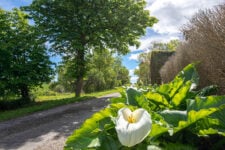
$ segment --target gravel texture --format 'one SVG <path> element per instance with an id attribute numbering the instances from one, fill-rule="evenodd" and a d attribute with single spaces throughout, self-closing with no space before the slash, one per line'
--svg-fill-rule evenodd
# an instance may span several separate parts
<path id="1" fill-rule="evenodd" d="M 82 123 L 86 119 L 92 115 L 95 112 L 107 106 L 107 99 L 113 97 L 118 97 L 119 95 L 118 93 L 114 93 L 95 99 L 79 102 L 62 106 L 48 110 L 35 113 L 31 115 L 3 122 L 0 122 L 0 150 L 62 150 L 66 140 L 68 136 L 72 134 L 74 130 L 78 128 Z"/>

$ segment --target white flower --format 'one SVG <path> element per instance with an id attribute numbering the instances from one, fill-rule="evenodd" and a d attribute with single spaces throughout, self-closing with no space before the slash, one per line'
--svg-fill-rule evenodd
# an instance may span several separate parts
<path id="1" fill-rule="evenodd" d="M 141 142 L 147 137 L 150 132 L 152 123 L 151 118 L 151 117 L 147 111 L 141 108 L 142 109 L 138 109 L 133 112 L 128 108 L 123 108 L 118 111 L 118 117 L 116 121 L 116 129 L 119 140 L 120 141 L 122 145 L 126 146 L 131 147 Z"/>

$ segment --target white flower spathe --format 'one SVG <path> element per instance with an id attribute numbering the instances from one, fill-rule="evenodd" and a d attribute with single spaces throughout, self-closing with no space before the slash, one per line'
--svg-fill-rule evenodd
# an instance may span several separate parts
<path id="1" fill-rule="evenodd" d="M 139 143 L 140 143 L 147 137 L 151 130 L 152 122 L 151 117 L 147 111 L 141 108 L 142 109 L 138 109 L 133 112 L 128 108 L 123 108 L 118 111 L 118 116 L 116 122 L 116 129 L 119 140 L 122 145 L 126 146 L 131 147 Z"/>

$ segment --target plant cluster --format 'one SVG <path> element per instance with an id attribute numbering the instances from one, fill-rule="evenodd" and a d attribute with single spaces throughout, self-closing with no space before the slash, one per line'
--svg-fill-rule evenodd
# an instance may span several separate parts
<path id="1" fill-rule="evenodd" d="M 167 84 L 137 88 L 127 88 L 126 91 L 121 91 L 121 97 L 110 99 L 111 104 L 104 109 L 96 113 L 90 118 L 86 120 L 79 130 L 78 129 L 68 138 L 64 149 L 102 149 L 106 150 L 127 149 L 132 149 L 139 150 L 148 149 L 150 150 L 157 149 L 220 149 L 224 147 L 225 143 L 224 139 L 225 133 L 225 122 L 224 117 L 225 109 L 225 96 L 209 96 L 210 91 L 215 89 L 212 86 L 206 87 L 200 90 L 195 90 L 197 85 L 198 85 L 199 79 L 196 69 L 195 64 L 189 64 L 177 75 L 173 81 Z M 121 134 L 118 133 L 118 122 L 121 117 L 121 112 L 124 116 L 124 119 L 135 126 L 135 124 L 139 124 L 139 122 L 135 121 L 141 113 L 145 113 L 143 110 L 147 111 L 151 117 L 151 122 L 147 114 L 146 121 L 151 124 L 150 132 L 145 139 L 142 139 L 141 143 L 133 144 L 137 141 L 132 137 L 125 139 L 121 138 Z M 132 135 L 132 131 L 124 131 L 126 132 Z M 136 132 L 133 135 L 139 137 Z M 132 139 L 134 143 L 128 141 Z M 134 111 L 132 114 L 130 110 Z M 126 147 L 131 145 L 131 147 Z"/>

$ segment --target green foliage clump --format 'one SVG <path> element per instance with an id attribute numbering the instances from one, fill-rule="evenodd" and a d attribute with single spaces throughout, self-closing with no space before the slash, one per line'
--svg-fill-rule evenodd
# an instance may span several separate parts
<path id="1" fill-rule="evenodd" d="M 133 149 L 137 150 L 148 149 L 169 149 L 222 149 L 225 143 L 224 141 L 225 131 L 225 122 L 224 118 L 225 110 L 225 96 L 207 96 L 214 88 L 208 87 L 202 90 L 195 90 L 196 86 L 199 82 L 199 78 L 194 63 L 187 66 L 177 75 L 173 81 L 167 84 L 143 87 L 140 89 L 131 88 L 121 91 L 121 97 L 110 99 L 111 104 L 106 108 L 94 114 L 91 118 L 86 120 L 80 129 L 76 130 L 68 139 L 64 148 L 65 150 L 70 149 L 103 149 L 107 150 L 126 149 Z M 119 109 L 124 107 L 128 107 L 132 110 L 139 108 L 143 108 L 151 114 L 152 122 L 152 128 L 150 133 L 146 139 L 141 143 L 130 148 L 122 146 L 117 137 L 115 129 L 115 118 Z"/>
<path id="2" fill-rule="evenodd" d="M 86 74 L 84 80 L 84 84 L 83 89 L 84 93 L 89 93 L 98 91 L 102 91 L 110 89 L 112 89 L 115 87 L 124 85 L 130 83 L 129 76 L 129 71 L 125 68 L 127 67 L 122 66 L 122 62 L 120 57 L 113 57 L 113 53 L 106 49 L 98 52 L 95 51 L 87 56 L 89 61 L 87 63 L 87 69 Z M 58 81 L 54 83 L 51 84 L 50 88 L 54 91 L 62 93 L 67 92 L 74 92 L 75 90 L 75 82 L 73 72 L 75 67 L 71 61 L 67 60 L 62 63 L 58 68 Z"/>
<path id="3" fill-rule="evenodd" d="M 32 89 L 31 94 L 34 98 L 38 97 L 39 96 L 53 96 L 57 95 L 57 92 L 59 93 L 61 92 L 56 91 L 56 92 L 52 91 L 50 88 L 50 87 L 52 83 L 44 83 L 40 86 L 38 86 Z"/>
<path id="4" fill-rule="evenodd" d="M 50 81 L 51 77 L 50 77 L 53 73 L 52 65 L 53 65 L 49 59 L 45 45 L 45 43 L 40 37 L 38 33 L 38 29 L 34 26 L 29 25 L 28 19 L 28 15 L 18 9 L 15 9 L 11 11 L 5 11 L 0 8 L 0 27 L 1 25 L 0 34 L 0 70 L 0 98 L 4 99 L 9 95 L 13 95 L 18 97 L 22 97 L 23 101 L 30 101 L 29 92 L 32 87 L 40 85 L 44 82 Z"/>
<path id="5" fill-rule="evenodd" d="M 88 69 L 84 86 L 84 91 L 88 93 L 98 91 L 106 90 L 111 89 L 115 87 L 124 85 L 130 83 L 129 75 L 129 71 L 125 68 L 127 67 L 122 66 L 122 62 L 120 57 L 113 57 L 113 54 L 108 50 L 103 50 L 100 52 L 95 52 L 90 59 L 88 63 Z"/>

